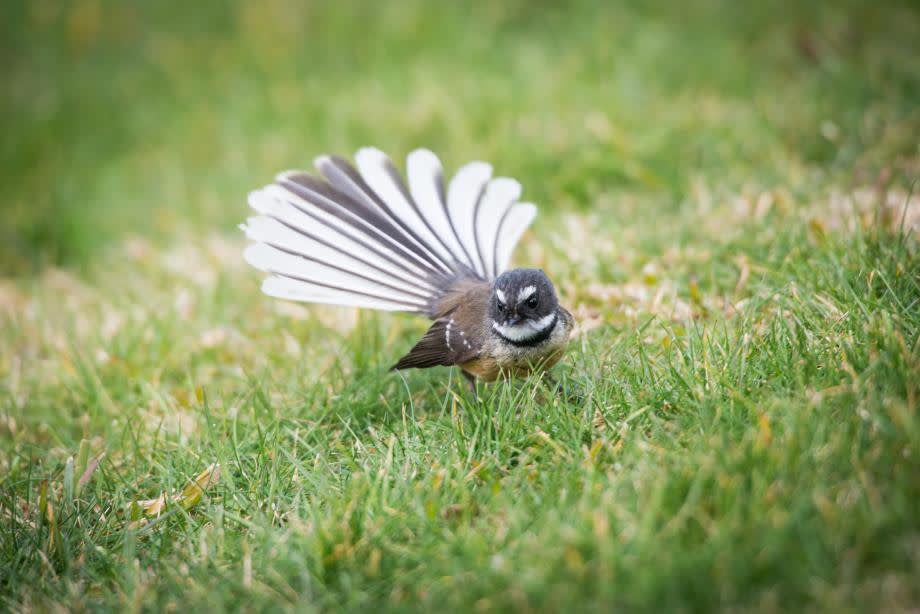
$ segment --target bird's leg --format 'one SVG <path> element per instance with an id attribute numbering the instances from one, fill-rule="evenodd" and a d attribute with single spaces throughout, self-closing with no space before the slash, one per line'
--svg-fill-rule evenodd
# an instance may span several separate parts
<path id="1" fill-rule="evenodd" d="M 561 396 L 564 390 L 562 385 L 555 376 L 548 372 L 542 372 L 542 380 L 545 382 L 549 389 L 555 389 L 557 395 Z"/>
<path id="2" fill-rule="evenodd" d="M 469 388 L 472 394 L 478 398 L 476 386 L 476 377 L 473 375 L 461 369 L 461 372 L 466 380 Z"/>
<path id="3" fill-rule="evenodd" d="M 576 402 L 584 399 L 584 394 L 580 387 L 573 382 L 568 382 L 568 385 L 561 382 L 555 377 L 549 373 L 544 373 L 543 377 L 550 389 L 555 389 L 557 396 L 560 398 L 570 402 Z"/>

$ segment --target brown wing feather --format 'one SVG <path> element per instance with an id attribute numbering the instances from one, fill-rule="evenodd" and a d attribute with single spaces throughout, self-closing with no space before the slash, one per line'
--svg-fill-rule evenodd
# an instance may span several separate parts
<path id="1" fill-rule="evenodd" d="M 438 320 L 430 327 L 426 333 L 411 350 L 394 365 L 392 369 L 424 368 L 442 365 L 452 365 L 470 360 L 478 354 L 480 348 L 471 344 L 465 345 L 461 341 L 458 332 L 452 329 L 448 331 L 449 320 Z M 458 340 L 451 344 L 447 341 L 451 334 Z"/>
<path id="2" fill-rule="evenodd" d="M 397 362 L 391 369 L 423 368 L 441 365 L 452 365 L 467 362 L 479 355 L 483 341 L 483 330 L 490 291 L 489 283 L 464 277 L 446 291 L 434 310 L 436 320 L 411 351 Z"/>

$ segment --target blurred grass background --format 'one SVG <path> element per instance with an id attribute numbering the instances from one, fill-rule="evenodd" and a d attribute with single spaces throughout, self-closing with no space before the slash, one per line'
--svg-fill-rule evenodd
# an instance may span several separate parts
<path id="1" fill-rule="evenodd" d="M 0 148 L 2 227 L 0 269 L 17 274 L 51 264 L 83 266 L 110 242 L 131 233 L 175 240 L 176 234 L 229 229 L 240 219 L 245 193 L 285 167 L 308 166 L 314 156 L 327 151 L 348 153 L 365 144 L 378 144 L 398 158 L 422 144 L 442 153 L 449 169 L 471 157 L 496 161 L 500 171 L 522 178 L 529 196 L 545 208 L 586 208 L 624 192 L 653 196 L 662 212 L 681 203 L 695 177 L 733 189 L 751 182 L 808 191 L 820 180 L 851 182 L 854 172 L 871 182 L 880 167 L 915 157 L 918 128 L 918 24 L 913 3 L 820 2 L 799 7 L 775 1 L 746 6 L 712 0 L 688 3 L 476 2 L 434 7 L 422 2 L 287 2 L 203 4 L 41 0 L 4 3 L 0 13 L 4 82 L 0 105 L 3 139 Z"/>
<path id="2" fill-rule="evenodd" d="M 912 611 L 920 604 L 920 254 L 920 197 L 910 191 L 920 172 L 920 15 L 915 2 L 524 2 L 163 2 L 39 1 L 0 5 L 0 610 L 531 611 Z M 465 394 L 447 368 L 393 375 L 386 370 L 426 327 L 414 318 L 283 303 L 258 294 L 258 275 L 240 262 L 246 192 L 326 151 L 347 154 L 371 143 L 401 160 L 422 145 L 441 155 L 448 173 L 469 159 L 484 159 L 520 182 L 541 213 L 516 254 L 516 263 L 545 267 L 582 326 L 556 375 L 581 387 L 581 398 L 556 398 L 534 380 L 489 386 L 480 402 Z"/>

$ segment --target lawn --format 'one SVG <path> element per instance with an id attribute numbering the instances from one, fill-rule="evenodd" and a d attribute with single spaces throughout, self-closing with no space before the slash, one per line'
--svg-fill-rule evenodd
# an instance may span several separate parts
<path id="1" fill-rule="evenodd" d="M 0 6 L 0 175 L 0 610 L 20 611 L 100 610 L 497 611 L 906 611 L 920 608 L 920 72 L 920 11 L 911 3 L 570 2 L 381 3 L 272 1 L 227 4 L 41 0 Z M 541 212 L 514 256 L 518 265 L 544 267 L 580 326 L 556 375 L 578 394 L 562 396 L 539 378 L 494 384 L 473 397 L 453 370 L 387 371 L 427 327 L 415 317 L 285 303 L 259 294 L 260 275 L 241 261 L 247 193 L 288 167 L 306 167 L 322 152 L 349 154 L 369 143 L 387 150 L 401 167 L 407 152 L 422 145 L 440 153 L 448 172 L 475 158 L 520 181 Z"/>

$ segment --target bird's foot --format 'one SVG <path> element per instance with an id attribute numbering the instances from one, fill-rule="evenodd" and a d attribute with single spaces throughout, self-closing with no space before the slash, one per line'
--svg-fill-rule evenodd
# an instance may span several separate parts
<path id="1" fill-rule="evenodd" d="M 579 403 L 585 400 L 585 394 L 583 388 L 573 381 L 569 380 L 560 381 L 551 376 L 547 376 L 546 381 L 550 389 L 555 389 L 556 397 L 571 403 Z"/>

